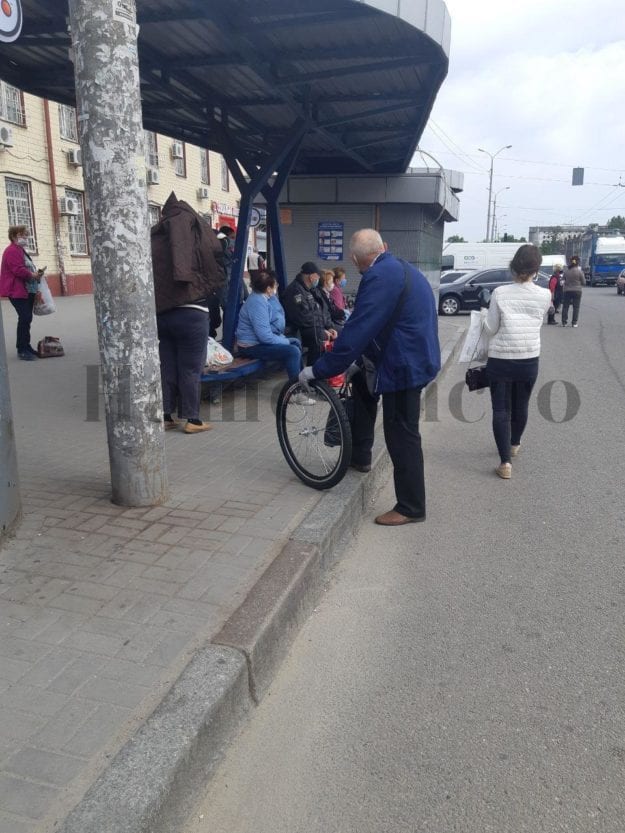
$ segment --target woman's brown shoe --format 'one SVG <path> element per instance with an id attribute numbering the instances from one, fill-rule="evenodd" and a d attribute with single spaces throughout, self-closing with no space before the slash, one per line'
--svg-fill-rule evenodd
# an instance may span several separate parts
<path id="1" fill-rule="evenodd" d="M 212 424 L 205 422 L 198 425 L 190 422 L 187 422 L 184 428 L 184 434 L 194 434 L 207 431 L 213 428 Z"/>
<path id="2" fill-rule="evenodd" d="M 495 472 L 500 478 L 505 479 L 511 479 L 512 467 L 510 463 L 501 463 L 495 470 Z"/>

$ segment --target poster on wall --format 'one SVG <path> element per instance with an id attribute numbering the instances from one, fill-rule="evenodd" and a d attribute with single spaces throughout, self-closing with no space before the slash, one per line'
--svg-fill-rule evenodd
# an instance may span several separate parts
<path id="1" fill-rule="evenodd" d="M 344 223 L 327 221 L 318 223 L 318 257 L 323 260 L 332 261 L 343 261 L 344 235 Z"/>

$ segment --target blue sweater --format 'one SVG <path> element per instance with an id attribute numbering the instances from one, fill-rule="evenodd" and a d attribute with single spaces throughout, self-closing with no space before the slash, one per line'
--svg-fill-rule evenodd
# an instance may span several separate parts
<path id="1" fill-rule="evenodd" d="M 276 315 L 272 311 L 272 305 L 280 301 L 270 301 L 268 297 L 262 293 L 252 292 L 241 308 L 236 334 L 236 340 L 240 345 L 251 346 L 259 344 L 289 344 L 288 338 L 275 332 L 272 328 L 272 317 L 275 321 Z"/>
<path id="2" fill-rule="evenodd" d="M 374 360 L 378 367 L 376 393 L 385 393 L 426 386 L 440 371 L 440 353 L 436 304 L 432 290 L 425 276 L 412 265 L 407 265 L 409 288 L 407 299 L 394 326 L 381 359 L 374 343 L 392 317 L 404 287 L 404 264 L 389 253 L 383 253 L 362 276 L 352 313 L 330 352 L 323 353 L 313 366 L 314 378 L 328 378 L 342 373 L 364 353 Z"/>

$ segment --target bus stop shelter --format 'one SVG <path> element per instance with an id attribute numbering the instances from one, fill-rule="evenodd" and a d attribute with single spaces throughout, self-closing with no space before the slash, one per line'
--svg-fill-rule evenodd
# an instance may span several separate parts
<path id="1" fill-rule="evenodd" d="M 241 192 L 240 215 L 224 330 L 226 345 L 233 342 L 252 203 L 260 196 L 266 204 L 276 271 L 284 282 L 285 262 L 280 225 L 279 198 L 289 175 L 393 175 L 407 170 L 448 67 L 450 20 L 443 0 L 318 0 L 314 5 L 302 0 L 239 0 L 230 6 L 210 0 L 44 0 L 21 0 L 21 32 L 0 49 L 0 78 L 32 94 L 76 107 L 90 216 L 94 288 L 105 395 L 113 500 L 128 505 L 146 505 L 164 500 L 167 490 L 160 419 L 160 395 L 141 127 L 222 153 Z M 3 400 L 0 451 L 1 462 L 11 459 L 12 429 Z M 0 494 L 0 518 L 15 501 Z"/>

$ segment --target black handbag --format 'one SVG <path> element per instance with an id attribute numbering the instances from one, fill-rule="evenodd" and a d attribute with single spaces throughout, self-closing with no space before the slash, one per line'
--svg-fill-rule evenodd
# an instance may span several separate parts
<path id="1" fill-rule="evenodd" d="M 465 381 L 470 391 L 480 390 L 489 386 L 489 382 L 485 365 L 467 369 L 465 376 Z"/>
<path id="2" fill-rule="evenodd" d="M 465 382 L 470 392 L 489 387 L 489 381 L 485 364 L 477 367 L 469 367 L 466 372 L 465 377 Z M 473 361 L 479 342 L 479 338 L 478 340 L 471 361 Z M 480 339 L 482 334 L 484 325 L 482 323 L 482 330 L 480 334 Z"/>

